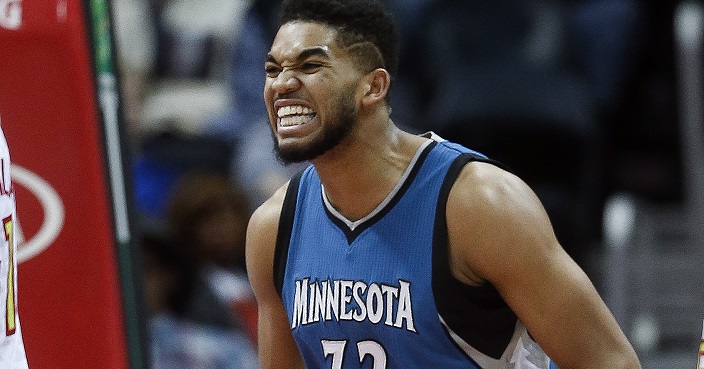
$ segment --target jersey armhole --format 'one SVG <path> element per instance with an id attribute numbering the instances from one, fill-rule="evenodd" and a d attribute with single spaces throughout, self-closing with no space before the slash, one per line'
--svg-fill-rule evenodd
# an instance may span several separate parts
<path id="1" fill-rule="evenodd" d="M 289 183 L 283 203 L 279 221 L 273 264 L 273 279 L 275 288 L 280 298 L 282 298 L 283 283 L 285 272 L 292 230 L 298 195 L 298 191 L 303 170 L 292 177 Z"/>
<path id="2" fill-rule="evenodd" d="M 451 274 L 448 249 L 449 241 L 446 212 L 449 193 L 463 168 L 469 163 L 474 161 L 485 162 L 507 170 L 503 164 L 480 155 L 469 153 L 464 153 L 457 157 L 449 167 L 441 187 L 437 202 L 434 229 L 432 253 L 432 286 L 435 302 L 438 312 L 445 323 L 446 327 L 456 334 L 465 342 L 483 354 L 496 359 L 500 358 L 511 340 L 515 329 L 517 318 L 492 285 L 488 283 L 478 286 L 469 286 L 459 281 Z"/>

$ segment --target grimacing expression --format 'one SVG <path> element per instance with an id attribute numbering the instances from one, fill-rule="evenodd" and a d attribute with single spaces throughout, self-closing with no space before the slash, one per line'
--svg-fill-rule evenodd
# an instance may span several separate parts
<path id="1" fill-rule="evenodd" d="M 350 56 L 334 42 L 335 30 L 322 24 L 302 22 L 289 22 L 281 27 L 273 43 L 265 65 L 267 75 L 264 90 L 264 97 L 267 108 L 277 155 L 285 163 L 299 162 L 314 159 L 336 146 L 346 138 L 358 120 L 359 112 L 357 95 L 360 77 L 363 75 Z"/>

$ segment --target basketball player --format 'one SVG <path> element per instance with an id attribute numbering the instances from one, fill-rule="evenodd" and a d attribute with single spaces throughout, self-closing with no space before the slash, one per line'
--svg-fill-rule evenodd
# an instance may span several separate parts
<path id="1" fill-rule="evenodd" d="M 28 368 L 21 332 L 19 317 L 17 311 L 17 241 L 13 234 L 16 224 L 15 194 L 11 179 L 10 158 L 8 147 L 4 133 L 0 126 L 0 216 L 2 220 L 2 238 L 0 238 L 0 312 L 2 316 L 0 327 L 4 327 L 0 333 L 0 368 L 7 369 L 17 369 Z"/>
<path id="2" fill-rule="evenodd" d="M 284 162 L 311 161 L 310 165 L 257 209 L 250 220 L 247 241 L 248 270 L 258 303 L 260 366 L 266 369 L 301 368 L 398 368 L 540 368 L 640 368 L 634 351 L 585 274 L 558 244 L 540 201 L 522 180 L 500 168 L 482 155 L 431 134 L 416 136 L 401 130 L 391 121 L 387 98 L 397 61 L 397 37 L 393 22 L 378 4 L 367 1 L 335 0 L 285 0 L 280 27 L 266 60 L 264 96 L 278 153 Z"/>

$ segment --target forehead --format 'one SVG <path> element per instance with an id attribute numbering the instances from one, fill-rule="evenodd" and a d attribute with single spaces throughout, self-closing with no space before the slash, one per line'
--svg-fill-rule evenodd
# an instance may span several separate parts
<path id="1" fill-rule="evenodd" d="M 296 21 L 287 23 L 281 26 L 274 40 L 271 48 L 270 55 L 280 61 L 296 58 L 302 51 L 314 48 L 323 49 L 332 55 L 338 52 L 339 48 L 334 41 L 336 34 L 336 30 L 329 26 L 317 23 Z"/>

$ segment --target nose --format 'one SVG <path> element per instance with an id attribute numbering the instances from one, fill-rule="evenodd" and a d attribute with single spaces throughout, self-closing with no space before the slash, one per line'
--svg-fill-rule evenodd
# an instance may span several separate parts
<path id="1" fill-rule="evenodd" d="M 273 83 L 272 81 L 271 87 L 276 93 L 280 94 L 284 94 L 293 91 L 297 90 L 300 86 L 300 80 L 296 77 L 292 71 L 285 69 L 275 77 Z"/>

